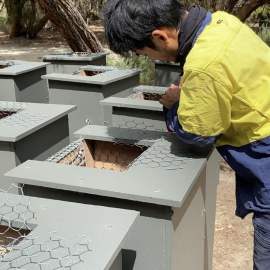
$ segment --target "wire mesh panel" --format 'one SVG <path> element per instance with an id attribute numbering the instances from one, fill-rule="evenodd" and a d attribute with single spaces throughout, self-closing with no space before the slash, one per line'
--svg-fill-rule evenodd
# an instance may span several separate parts
<path id="1" fill-rule="evenodd" d="M 77 71 L 72 74 L 74 75 L 89 76 L 93 76 L 103 73 L 102 71 L 98 71 L 84 70 L 79 70 L 81 71 Z"/>
<path id="2" fill-rule="evenodd" d="M 26 236 L 17 246 L 13 246 L 12 251 L 2 257 L 0 266 L 0 270 L 36 270 L 72 270 L 75 266 L 84 262 L 83 255 L 89 252 L 91 252 L 91 248 L 89 242 L 82 240 L 76 244 L 70 247 L 66 244 L 64 239 L 60 237 L 55 233 L 52 233 L 48 238 L 44 237 L 40 237 Z"/>
<path id="3" fill-rule="evenodd" d="M 0 61 L 0 69 L 3 69 L 8 67 L 14 65 L 14 62 L 10 61 Z"/>
<path id="4" fill-rule="evenodd" d="M 143 146 L 131 145 L 119 143 L 89 140 L 81 140 L 73 143 L 52 157 L 49 158 L 48 161 L 71 165 L 82 166 L 92 168 L 105 169 L 115 171 L 125 171 L 147 148 Z"/>
<path id="5" fill-rule="evenodd" d="M 99 53 L 95 53 L 83 52 L 65 52 L 61 53 L 52 53 L 49 55 L 56 56 L 70 56 L 85 57 L 96 56 L 100 56 L 103 54 Z"/>
<path id="6" fill-rule="evenodd" d="M 135 93 L 129 96 L 129 98 L 142 100 L 159 101 L 161 99 L 162 95 L 157 93 L 142 92 L 139 92 Z"/>
<path id="7" fill-rule="evenodd" d="M 10 65 L 1 65 L 0 63 L 0 69 L 3 69 L 9 66 Z"/>
<path id="8" fill-rule="evenodd" d="M 2 119 L 15 114 L 20 111 L 24 109 L 25 107 L 26 106 L 22 103 L 7 102 L 3 101 L 2 101 L 0 105 L 0 119 Z"/>
<path id="9" fill-rule="evenodd" d="M 24 239 L 24 237 L 30 233 L 33 228 L 33 222 L 35 222 L 35 214 L 32 210 L 29 201 L 22 196 L 19 201 L 14 202 L 9 198 L 8 193 L 13 191 L 11 189 L 19 189 L 21 194 L 23 192 L 22 187 L 18 187 L 17 185 L 12 185 L 7 192 L 0 191 L 0 196 L 5 198 L 0 202 L 0 260 L 6 254 L 12 250 L 14 246 Z"/>
<path id="10" fill-rule="evenodd" d="M 2 119 L 16 113 L 15 111 L 0 111 L 0 119 Z"/>
<path id="11" fill-rule="evenodd" d="M 148 130 L 152 130 L 164 132 L 167 132 L 167 128 L 164 121 L 164 117 L 161 104 L 159 104 L 159 101 L 165 93 L 166 89 L 165 87 L 161 87 L 142 85 L 137 87 L 133 88 L 133 93 L 125 98 L 121 99 L 115 100 L 109 98 L 105 100 L 104 105 L 112 107 L 112 116 L 108 116 L 108 122 L 111 122 L 112 126 L 123 128 L 139 129 Z"/>
<path id="12" fill-rule="evenodd" d="M 76 237 L 76 241 L 71 241 L 75 244 L 69 245 L 67 241 L 56 232 L 47 232 L 46 235 L 41 235 L 31 234 L 37 225 L 36 213 L 32 209 L 29 198 L 25 197 L 23 194 L 23 188 L 13 185 L 6 191 L 0 190 L 0 197 L 1 200 L 0 205 L 0 270 L 61 270 L 72 270 L 74 266 L 84 262 L 83 255 L 92 251 L 90 243 L 84 236 L 80 237 Z M 13 188 L 20 188 L 22 196 L 16 196 L 16 200 L 14 200 L 14 196 L 9 196 Z"/>
<path id="13" fill-rule="evenodd" d="M 172 153 L 171 148 L 171 144 L 167 141 L 162 138 L 158 141 L 151 147 L 140 156 L 132 165 L 134 167 L 146 166 L 148 168 L 161 168 L 165 170 L 182 170 L 190 158 L 182 156 L 178 156 L 176 153 Z M 174 150 L 177 151 L 177 149 Z"/>

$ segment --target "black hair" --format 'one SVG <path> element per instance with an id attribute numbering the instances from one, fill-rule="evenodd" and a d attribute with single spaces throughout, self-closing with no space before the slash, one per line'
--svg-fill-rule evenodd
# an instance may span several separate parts
<path id="1" fill-rule="evenodd" d="M 159 27 L 169 27 L 178 28 L 186 9 L 176 0 L 108 0 L 104 7 L 103 12 L 105 31 L 105 35 L 111 50 L 119 54 L 125 55 L 126 53 L 147 47 L 154 48 L 154 44 L 152 42 L 152 32 Z"/>

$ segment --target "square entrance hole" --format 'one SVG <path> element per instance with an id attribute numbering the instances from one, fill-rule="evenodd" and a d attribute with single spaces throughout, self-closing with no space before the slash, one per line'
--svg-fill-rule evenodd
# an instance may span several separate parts
<path id="1" fill-rule="evenodd" d="M 130 97 L 134 99 L 145 100 L 155 101 L 159 101 L 161 99 L 162 95 L 157 93 L 143 92 L 139 92 L 132 94 Z"/>
<path id="2" fill-rule="evenodd" d="M 32 231 L 29 230 L 13 228 L 3 225 L 0 225 L 0 256 L 3 256 L 12 250 L 9 248 L 20 243 L 24 238 L 26 236 Z"/>
<path id="3" fill-rule="evenodd" d="M 0 119 L 2 119 L 6 117 L 10 116 L 16 113 L 16 111 L 0 111 Z"/>
<path id="4" fill-rule="evenodd" d="M 76 52 L 72 53 L 73 56 L 84 57 L 92 56 L 90 55 L 93 53 L 85 52 Z"/>
<path id="5" fill-rule="evenodd" d="M 103 71 L 94 71 L 86 70 L 82 70 L 78 73 L 82 76 L 94 76 L 100 74 L 105 72 Z"/>
<path id="6" fill-rule="evenodd" d="M 120 172 L 127 170 L 132 163 L 147 149 L 147 147 L 141 146 L 122 144 L 111 142 L 100 141 L 90 140 L 83 140 L 76 149 L 72 150 L 61 159 L 58 163 L 73 165 L 82 166 L 92 168 L 104 169 L 113 171 Z"/>
<path id="7" fill-rule="evenodd" d="M 10 66 L 9 64 L 0 64 L 0 69 L 2 69 L 6 68 Z"/>

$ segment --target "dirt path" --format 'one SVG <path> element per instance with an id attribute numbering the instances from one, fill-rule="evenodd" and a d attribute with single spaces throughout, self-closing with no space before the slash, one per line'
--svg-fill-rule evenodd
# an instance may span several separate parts
<path id="1" fill-rule="evenodd" d="M 220 183 L 218 189 L 217 212 L 215 237 L 214 254 L 213 270 L 252 270 L 252 232 L 251 219 L 250 217 L 243 221 L 234 216 L 235 201 L 234 200 L 234 174 L 226 168 L 220 171 Z M 16 59 L 32 61 L 41 61 L 43 55 L 53 52 L 57 52 L 69 49 L 65 43 L 57 33 L 53 33 L 47 32 L 42 34 L 40 38 L 33 40 L 17 39 L 13 40 L 9 40 L 5 34 L 0 32 L 0 60 L 7 60 Z"/>
<path id="2" fill-rule="evenodd" d="M 218 189 L 217 210 L 215 234 L 214 255 L 213 270 L 252 270 L 252 244 L 253 234 L 251 217 L 247 217 L 244 221 L 234 215 L 235 203 L 234 193 L 235 187 L 234 174 L 230 169 L 223 168 L 220 172 L 220 183 Z"/>

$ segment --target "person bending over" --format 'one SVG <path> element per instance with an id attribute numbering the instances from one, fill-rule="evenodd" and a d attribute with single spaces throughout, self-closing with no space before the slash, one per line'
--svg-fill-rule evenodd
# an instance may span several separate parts
<path id="1" fill-rule="evenodd" d="M 270 270 L 270 264 L 270 49 L 249 27 L 233 16 L 221 11 L 212 13 L 199 6 L 195 5 L 186 10 L 182 4 L 175 0 L 108 0 L 104 10 L 105 33 L 111 50 L 122 55 L 132 52 L 158 60 L 178 62 L 181 76 L 180 85 L 176 87 L 172 85 L 160 101 L 165 106 L 165 116 L 168 129 L 173 132 L 184 142 L 200 146 L 215 145 L 221 155 L 236 173 L 236 215 L 243 218 L 252 213 L 254 229 L 254 270 Z"/>

